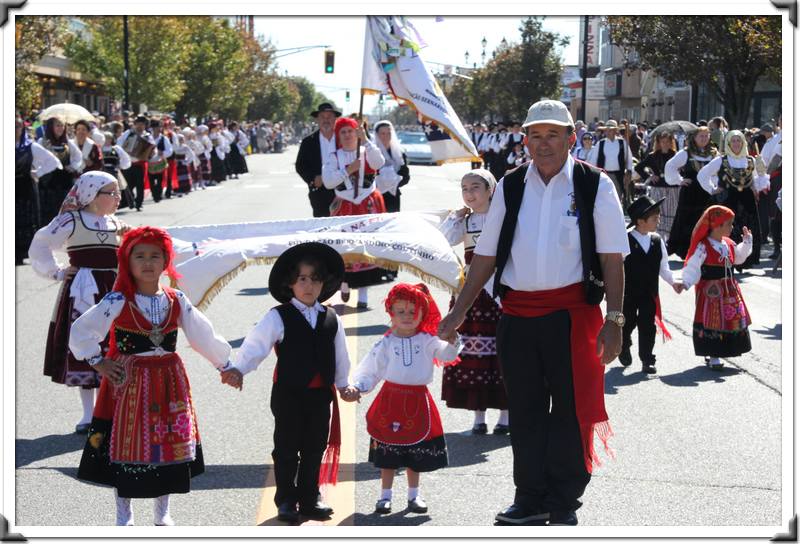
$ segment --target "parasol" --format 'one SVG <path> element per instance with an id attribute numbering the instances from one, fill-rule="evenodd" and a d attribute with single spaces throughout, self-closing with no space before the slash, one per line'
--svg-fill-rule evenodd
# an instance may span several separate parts
<path id="1" fill-rule="evenodd" d="M 95 117 L 86 109 L 76 104 L 68 103 L 61 103 L 49 107 L 42 111 L 39 115 L 40 120 L 44 121 L 51 118 L 56 118 L 67 124 L 73 124 L 79 120 L 96 121 Z"/>

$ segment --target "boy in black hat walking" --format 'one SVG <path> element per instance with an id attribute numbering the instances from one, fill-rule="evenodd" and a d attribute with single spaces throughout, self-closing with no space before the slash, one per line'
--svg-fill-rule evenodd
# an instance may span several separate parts
<path id="1" fill-rule="evenodd" d="M 345 401 L 357 400 L 346 392 L 350 364 L 343 325 L 334 310 L 321 304 L 338 290 L 344 274 L 344 263 L 337 251 L 321 243 L 310 242 L 296 245 L 282 253 L 272 268 L 269 279 L 269 291 L 281 304 L 271 309 L 246 337 L 231 368 L 222 373 L 222 382 L 241 389 L 244 374 L 256 369 L 274 347 L 277 355 L 270 404 L 275 419 L 273 456 L 276 486 L 275 503 L 278 507 L 278 518 L 283 521 L 298 522 L 300 514 L 312 519 L 328 519 L 334 510 L 320 500 L 319 489 L 320 484 L 336 483 L 340 437 L 338 410 L 335 387 Z"/>
<path id="2" fill-rule="evenodd" d="M 676 286 L 673 276 L 668 264 L 668 254 L 664 242 L 656 232 L 660 218 L 660 205 L 665 199 L 661 199 L 657 202 L 646 196 L 642 196 L 632 203 L 628 210 L 630 219 L 628 234 L 630 252 L 624 260 L 625 284 L 623 304 L 623 312 L 625 317 L 622 350 L 619 356 L 620 363 L 626 367 L 631 365 L 632 359 L 630 349 L 632 344 L 631 335 L 634 328 L 638 328 L 639 344 L 639 357 L 642 364 L 642 372 L 649 374 L 656 374 L 654 348 L 657 324 L 666 339 L 671 338 L 662 321 L 658 288 L 659 275 L 672 286 L 680 294 L 680 286 Z"/>

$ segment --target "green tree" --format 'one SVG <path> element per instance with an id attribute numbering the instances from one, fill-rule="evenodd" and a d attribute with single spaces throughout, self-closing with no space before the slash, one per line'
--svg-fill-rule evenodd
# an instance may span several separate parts
<path id="1" fill-rule="evenodd" d="M 248 109 L 247 115 L 249 119 L 263 119 L 282 121 L 290 118 L 298 109 L 301 99 L 300 92 L 290 79 L 273 75 L 266 84 L 255 96 Z"/>
<path id="2" fill-rule="evenodd" d="M 184 93 L 186 84 L 183 78 L 188 68 L 187 63 L 189 56 L 189 26 L 183 17 L 130 16 L 129 21 L 130 100 L 134 103 L 144 103 L 150 108 L 165 111 L 172 111 Z M 76 34 L 69 39 L 65 50 L 66 54 L 80 71 L 102 79 L 111 96 L 123 97 L 124 74 L 122 17 L 81 17 L 88 27 L 86 35 Z"/>
<path id="3" fill-rule="evenodd" d="M 36 107 L 40 106 L 42 87 L 40 80 L 33 72 L 33 65 L 40 61 L 45 55 L 54 53 L 58 48 L 62 47 L 67 36 L 67 27 L 66 18 L 62 17 L 38 16 L 21 16 L 16 18 L 15 29 L 15 108 L 21 113 L 27 112 Z"/>
<path id="4" fill-rule="evenodd" d="M 319 93 L 314 85 L 304 77 L 289 77 L 290 82 L 294 85 L 299 95 L 299 101 L 294 112 L 291 113 L 290 120 L 296 122 L 306 122 L 310 121 L 310 113 L 315 110 L 320 103 L 329 101 L 324 94 Z"/>
<path id="5" fill-rule="evenodd" d="M 764 77 L 780 82 L 782 56 L 781 17 L 774 16 L 609 16 L 606 21 L 613 43 L 621 47 L 626 57 L 626 68 L 652 70 L 669 82 L 683 82 L 707 85 L 724 107 L 725 116 L 733 127 L 741 127 L 745 124 L 757 82 Z"/>

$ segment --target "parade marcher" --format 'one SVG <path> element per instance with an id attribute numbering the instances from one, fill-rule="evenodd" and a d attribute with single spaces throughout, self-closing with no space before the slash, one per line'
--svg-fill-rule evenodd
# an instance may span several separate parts
<path id="1" fill-rule="evenodd" d="M 447 466 L 447 449 L 440 416 L 427 385 L 433 382 L 434 368 L 457 359 L 457 346 L 437 338 L 436 333 L 441 316 L 437 306 L 427 287 L 423 284 L 399 283 L 391 289 L 385 301 L 385 308 L 391 319 L 391 330 L 374 345 L 369 353 L 356 368 L 349 390 L 355 393 L 357 399 L 371 391 L 383 380 L 383 386 L 366 414 L 367 431 L 370 436 L 369 461 L 381 471 L 381 494 L 376 504 L 375 513 L 386 514 L 391 513 L 392 486 L 396 470 L 405 467 L 408 481 L 408 509 L 414 513 L 425 513 L 429 508 L 420 494 L 420 473 L 433 471 Z"/>
<path id="2" fill-rule="evenodd" d="M 301 141 L 295 165 L 296 171 L 309 187 L 308 196 L 314 217 L 330 217 L 330 206 L 335 196 L 334 191 L 324 186 L 322 180 L 322 168 L 324 163 L 336 150 L 336 141 L 334 129 L 334 123 L 341 113 L 328 103 L 323 103 L 310 115 L 317 120 L 319 128 Z"/>
<path id="3" fill-rule="evenodd" d="M 182 133 L 177 135 L 177 145 L 174 149 L 174 155 L 176 162 L 178 185 L 176 192 L 179 197 L 189 193 L 192 187 L 193 181 L 191 174 L 191 166 L 195 160 L 195 156 L 193 150 L 186 142 L 186 137 Z"/>
<path id="4" fill-rule="evenodd" d="M 366 135 L 365 126 L 359 126 L 357 121 L 351 118 L 338 118 L 335 123 L 336 150 L 325 161 L 322 168 L 322 182 L 325 187 L 335 191 L 335 198 L 331 205 L 331 216 L 339 216 L 384 213 L 386 209 L 381 193 L 376 189 L 375 174 L 385 163 L 382 153 Z M 386 270 L 369 263 L 354 263 L 347 266 L 341 292 L 343 302 L 349 301 L 350 288 L 358 288 L 358 308 L 367 308 L 368 298 L 367 287 L 388 281 Z"/>
<path id="5" fill-rule="evenodd" d="M 762 240 L 757 205 L 757 196 L 760 191 L 769 190 L 769 179 L 767 175 L 756 171 L 756 160 L 748 154 L 745 138 L 742 132 L 735 130 L 726 132 L 724 145 L 725 153 L 713 159 L 698 172 L 697 177 L 700 186 L 713 196 L 713 200 L 734 211 L 735 218 L 732 232 L 725 235 L 731 237 L 735 243 L 741 242 L 744 227 L 748 227 L 753 236 L 752 252 L 746 260 L 736 265 L 739 269 L 746 268 L 759 264 L 761 244 Z"/>
<path id="6" fill-rule="evenodd" d="M 61 286 L 49 326 L 44 363 L 44 375 L 50 377 L 53 382 L 81 388 L 80 392 L 83 414 L 75 429 L 77 433 L 87 433 L 94 403 L 94 390 L 100 383 L 98 374 L 79 357 L 75 356 L 68 348 L 70 329 L 74 321 L 110 291 L 116 277 L 118 239 L 128 227 L 114 216 L 120 197 L 117 179 L 106 172 L 91 171 L 81 175 L 62 204 L 62 212 L 47 225 L 36 232 L 29 250 L 33 270 L 44 278 L 61 282 Z M 57 262 L 55 252 L 64 248 L 70 260 L 68 266 Z"/>
<path id="7" fill-rule="evenodd" d="M 499 418 L 492 434 L 508 434 L 508 404 L 496 350 L 496 331 L 501 312 L 499 305 L 491 295 L 492 287 L 488 282 L 466 314 L 465 322 L 458 328 L 462 342 L 458 364 L 444 368 L 441 397 L 449 407 L 474 411 L 472 434 L 482 435 L 487 433 L 486 412 L 488 408 L 500 410 Z M 475 169 L 464 175 L 461 182 L 462 197 L 467 207 L 450 214 L 440 228 L 451 245 L 464 244 L 464 260 L 467 271 L 472 260 L 475 246 L 480 236 L 496 185 L 496 180 L 487 169 Z"/>
<path id="8" fill-rule="evenodd" d="M 341 443 L 337 389 L 344 400 L 352 401 L 356 399 L 346 395 L 350 365 L 344 326 L 333 308 L 321 305 L 338 290 L 344 271 L 344 261 L 332 247 L 312 242 L 295 245 L 281 254 L 269 274 L 269 292 L 281 304 L 270 310 L 247 335 L 231 369 L 222 374 L 223 382 L 241 389 L 244 374 L 256 369 L 274 348 L 278 357 L 273 375 L 270 405 L 275 420 L 273 457 L 276 488 L 274 501 L 278 509 L 278 519 L 295 523 L 301 514 L 312 519 L 328 519 L 334 511 L 320 499 L 319 486 L 325 484 L 335 484 L 337 480 L 339 449 Z"/>
<path id="9" fill-rule="evenodd" d="M 162 178 L 164 183 L 164 198 L 171 198 L 173 190 L 177 189 L 178 185 L 177 164 L 174 153 L 174 149 L 178 146 L 178 134 L 175 128 L 174 122 L 168 114 L 162 117 L 162 131 L 164 136 L 169 142 L 173 150 L 173 154 L 167 157 L 167 171 Z"/>
<path id="10" fill-rule="evenodd" d="M 504 155 L 506 158 L 515 150 L 517 146 L 524 147 L 524 135 L 521 131 L 521 124 L 517 121 L 513 121 L 510 123 L 511 127 L 511 132 L 508 133 L 505 145 Z"/>
<path id="11" fill-rule="evenodd" d="M 743 230 L 743 241 L 736 245 L 729 237 L 734 225 L 734 212 L 725 206 L 712 205 L 704 213 L 694 228 L 691 243 L 684 266 L 681 284 L 686 289 L 695 286 L 695 311 L 693 323 L 693 342 L 696 355 L 705 357 L 708 368 L 719 371 L 724 366 L 720 358 L 734 357 L 750 351 L 751 345 L 748 329 L 751 319 L 732 268 L 744 262 L 752 249 L 753 236 L 745 226 Z"/>
<path id="12" fill-rule="evenodd" d="M 93 129 L 87 121 L 83 120 L 79 120 L 74 125 L 75 139 L 75 143 L 82 155 L 82 163 L 79 169 L 76 173 L 76 177 L 85 172 L 95 170 L 103 170 L 104 163 L 100 144 L 99 146 L 92 137 Z"/>
<path id="13" fill-rule="evenodd" d="M 212 324 L 180 291 L 159 285 L 164 271 L 173 280 L 177 280 L 172 242 L 167 232 L 162 229 L 144 226 L 130 230 L 122 240 L 118 253 L 119 275 L 111 291 L 73 323 L 69 346 L 72 352 L 104 377 L 78 471 L 78 479 L 115 487 L 116 525 L 134 525 L 131 498 L 154 498 L 154 525 L 175 525 L 169 511 L 170 493 L 189 493 L 191 478 L 204 472 L 203 454 L 189 380 L 184 364 L 176 352 L 178 329 L 183 330 L 190 346 L 220 371 L 229 365 L 230 345 L 214 331 Z M 97 339 L 108 334 L 112 339 L 107 354 Z"/>
<path id="14" fill-rule="evenodd" d="M 592 134 L 588 132 L 584 132 L 583 136 L 579 139 L 579 144 L 574 147 L 572 154 L 575 159 L 586 162 L 592 150 L 594 142 Z"/>
<path id="15" fill-rule="evenodd" d="M 214 147 L 209 137 L 209 128 L 206 124 L 197 125 L 197 139 L 202 148 L 202 149 L 198 157 L 200 161 L 200 170 L 202 182 L 200 186 L 204 189 L 208 186 L 213 184 L 211 176 L 211 155 L 214 151 Z"/>
<path id="16" fill-rule="evenodd" d="M 250 144 L 247 135 L 240 129 L 237 122 L 231 122 L 227 127 L 233 138 L 230 148 L 229 160 L 233 179 L 238 179 L 239 174 L 244 174 L 248 172 L 247 164 L 245 159 L 247 146 Z"/>
<path id="17" fill-rule="evenodd" d="M 665 180 L 665 168 L 667 161 L 673 157 L 676 153 L 674 136 L 670 133 L 665 132 L 658 135 L 654 150 L 637 163 L 634 168 L 636 173 L 648 188 L 648 194 L 652 199 L 663 202 L 660 207 L 660 220 L 657 231 L 662 240 L 667 240 L 672 227 L 678 203 L 680 187 L 668 184 Z"/>
<path id="18" fill-rule="evenodd" d="M 513 504 L 497 515 L 498 522 L 511 524 L 542 523 L 548 519 L 551 525 L 575 525 L 581 496 L 599 459 L 592 446 L 595 433 L 605 445 L 612 434 L 604 404 L 604 366 L 620 355 L 622 338 L 623 257 L 630 251 L 622 211 L 614 184 L 607 175 L 570 157 L 569 151 L 575 141 L 574 126 L 570 112 L 561 101 L 543 100 L 532 105 L 523 126 L 533 161 L 507 174 L 497 187 L 464 286 L 451 311 L 438 328 L 441 339 L 451 339 L 481 289 L 494 273 L 493 295 L 501 297 L 503 314 L 497 328 L 497 348 L 508 399 L 516 492 Z M 605 295 L 607 301 L 605 321 L 599 305 Z"/>
<path id="19" fill-rule="evenodd" d="M 482 141 L 479 150 L 483 152 L 482 156 L 483 158 L 485 168 L 491 171 L 493 170 L 493 166 L 497 160 L 497 155 L 495 151 L 496 145 L 499 137 L 498 132 L 498 128 L 496 123 L 490 123 L 488 129 L 489 130 L 485 137 Z"/>
<path id="20" fill-rule="evenodd" d="M 604 131 L 605 137 L 594 146 L 587 162 L 603 170 L 614 181 L 620 201 L 629 205 L 632 200 L 632 187 L 630 187 L 630 179 L 633 168 L 632 155 L 630 148 L 624 138 L 618 136 L 618 123 L 613 119 L 606 122 Z"/>
<path id="21" fill-rule="evenodd" d="M 130 157 L 124 149 L 118 145 L 114 145 L 116 140 L 111 132 L 105 132 L 98 135 L 92 135 L 97 138 L 96 143 L 102 147 L 103 166 L 103 170 L 117 179 L 121 197 L 120 206 L 124 206 L 132 209 L 134 208 L 134 198 L 132 193 L 122 172 L 130 168 L 132 163 Z"/>
<path id="22" fill-rule="evenodd" d="M 150 123 L 150 127 L 153 139 L 155 143 L 155 152 L 150 158 L 148 162 L 148 174 L 152 198 L 157 204 L 162 199 L 165 186 L 171 184 L 168 159 L 173 155 L 173 148 L 170 139 L 163 134 L 161 121 L 157 119 L 151 119 Z"/>
<path id="23" fill-rule="evenodd" d="M 664 197 L 657 201 L 642 195 L 627 209 L 630 220 L 628 233 L 630 252 L 625 259 L 625 288 L 623 302 L 623 312 L 625 316 L 622 349 L 618 359 L 625 368 L 632 364 L 631 348 L 632 344 L 631 335 L 634 329 L 638 329 L 638 353 L 643 373 L 656 374 L 654 349 L 657 325 L 666 340 L 671 338 L 663 322 L 659 294 L 659 276 L 672 286 L 676 284 L 668 264 L 668 256 L 664 242 L 656 232 L 660 217 L 659 208 L 664 201 Z M 680 287 L 674 287 L 676 292 L 680 292 Z"/>
<path id="24" fill-rule="evenodd" d="M 770 206 L 768 211 L 770 219 L 769 229 L 771 234 L 774 248 L 773 253 L 768 257 L 771 259 L 776 259 L 780 256 L 782 239 L 781 233 L 782 225 L 782 214 L 780 209 L 776 203 L 778 194 L 782 188 L 782 131 L 778 130 L 772 138 L 767 141 L 761 151 L 762 159 L 766 167 L 767 174 L 770 176 L 770 190 L 768 196 Z M 780 127 L 781 119 L 779 115 L 777 126 Z"/>
<path id="25" fill-rule="evenodd" d="M 708 127 L 710 131 L 710 135 L 711 141 L 717 149 L 719 153 L 725 153 L 726 151 L 725 147 L 726 139 L 726 135 L 728 131 L 728 124 L 724 117 L 713 117 L 708 123 Z"/>
<path id="26" fill-rule="evenodd" d="M 21 118 L 16 116 L 15 124 L 15 265 L 21 265 L 28 252 L 34 234 L 41 225 L 40 204 L 38 187 L 39 179 L 56 170 L 64 168 L 61 161 L 52 153 L 39 144 L 32 141 Z"/>
<path id="27" fill-rule="evenodd" d="M 506 157 L 509 155 L 505 152 L 509 136 L 505 123 L 497 123 L 497 132 L 491 144 L 492 146 L 493 156 L 490 170 L 496 179 L 500 179 L 505 173 L 507 165 Z"/>
<path id="28" fill-rule="evenodd" d="M 506 161 L 506 171 L 511 170 L 527 162 L 528 158 L 526 154 L 522 143 L 516 143 L 508 154 Z"/>
<path id="29" fill-rule="evenodd" d="M 676 254 L 685 259 L 690 244 L 692 229 L 705 210 L 712 202 L 710 195 L 702 188 L 697 179 L 698 172 L 716 156 L 716 149 L 710 142 L 710 130 L 706 127 L 699 127 L 687 135 L 687 146 L 679 151 L 665 164 L 664 179 L 668 185 L 681 186 L 675 216 L 667 242 L 667 247 L 669 254 Z"/>
<path id="30" fill-rule="evenodd" d="M 210 154 L 211 174 L 211 180 L 210 185 L 215 185 L 227 179 L 227 169 L 225 163 L 227 140 L 221 132 L 221 121 L 209 122 L 209 139 L 213 148 Z"/>
<path id="31" fill-rule="evenodd" d="M 151 134 L 146 130 L 149 123 L 147 117 L 141 115 L 134 118 L 133 129 L 125 130 L 116 143 L 130 155 L 132 162 L 131 167 L 127 170 L 123 170 L 123 174 L 135 196 L 134 204 L 137 211 L 141 211 L 143 203 L 145 187 L 149 185 L 148 172 L 148 160 L 154 152 L 156 144 Z"/>
<path id="32" fill-rule="evenodd" d="M 57 118 L 50 118 L 45 122 L 44 136 L 37 142 L 43 147 L 57 157 L 62 164 L 62 168 L 53 170 L 40 177 L 38 186 L 39 194 L 41 221 L 42 225 L 49 223 L 59 214 L 59 210 L 67 194 L 73 186 L 74 176 L 81 168 L 83 161 L 82 155 L 80 150 L 73 141 L 68 139 L 65 124 Z"/>
<path id="33" fill-rule="evenodd" d="M 473 126 L 471 133 L 471 138 L 473 143 L 478 151 L 479 156 L 483 157 L 482 144 L 483 140 L 487 137 L 487 127 L 482 123 L 476 122 Z M 481 161 L 471 161 L 471 168 L 474 169 L 482 167 Z"/>
<path id="34" fill-rule="evenodd" d="M 410 174 L 406 155 L 402 150 L 394 128 L 390 121 L 383 120 L 376 123 L 374 129 L 376 136 L 376 145 L 381 152 L 385 161 L 384 166 L 379 169 L 375 177 L 376 184 L 383 197 L 387 212 L 400 212 L 400 199 L 401 193 L 400 188 L 408 183 L 410 179 Z"/>

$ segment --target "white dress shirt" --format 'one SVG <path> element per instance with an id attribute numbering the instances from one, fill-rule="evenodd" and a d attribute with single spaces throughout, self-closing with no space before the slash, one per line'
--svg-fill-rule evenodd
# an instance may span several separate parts
<path id="1" fill-rule="evenodd" d="M 74 172 L 79 172 L 82 166 L 83 160 L 83 156 L 80 149 L 78 147 L 73 141 L 68 139 L 66 145 L 69 150 L 69 164 L 67 168 Z M 44 147 L 48 151 L 47 147 L 45 144 L 45 138 L 40 138 L 36 143 Z"/>
<path id="2" fill-rule="evenodd" d="M 283 341 L 285 329 L 284 324 L 276 308 L 272 308 L 247 335 L 233 362 L 233 367 L 238 369 L 243 375 L 255 370 L 270 353 L 275 345 Z M 337 314 L 337 332 L 334 339 L 335 357 L 336 363 L 334 381 L 337 388 L 347 387 L 350 364 L 343 324 Z M 318 302 L 310 307 L 293 297 L 291 303 L 304 317 L 312 329 L 316 327 L 318 318 L 327 310 Z"/>
<path id="3" fill-rule="evenodd" d="M 323 163 L 322 172 L 322 180 L 325 187 L 329 189 L 334 189 L 336 196 L 357 205 L 364 201 L 375 189 L 376 185 L 374 179 L 371 187 L 363 188 L 363 182 L 365 167 L 365 161 L 376 173 L 384 165 L 385 160 L 379 148 L 368 139 L 362 148 L 359 158 L 361 165 L 358 182 L 360 186 L 356 197 L 352 180 L 346 169 L 349 164 L 356 160 L 356 151 L 350 151 L 339 149 L 329 156 L 328 160 Z M 345 186 L 344 190 L 335 189 L 343 182 Z"/>
<path id="4" fill-rule="evenodd" d="M 663 238 L 659 238 L 661 247 L 661 257 L 659 273 L 660 277 L 673 286 L 675 282 L 671 269 L 669 267 L 668 253 Z M 650 233 L 642 234 L 634 228 L 632 228 L 628 231 L 642 248 L 645 254 L 649 253 L 651 242 L 651 238 Z"/>
<path id="5" fill-rule="evenodd" d="M 782 134 L 779 132 L 767 141 L 761 151 L 761 155 L 766 165 L 769 165 L 772 158 L 776 155 L 782 155 Z"/>
<path id="6" fill-rule="evenodd" d="M 325 138 L 320 131 L 319 137 L 321 157 L 321 164 L 324 165 L 326 161 L 330 160 L 330 156 L 336 152 L 336 145 L 335 132 L 330 139 Z"/>
<path id="7" fill-rule="evenodd" d="M 668 185 L 677 186 L 681 184 L 684 179 L 680 172 L 680 171 L 686 164 L 689 159 L 689 154 L 685 148 L 677 152 L 665 165 L 664 180 Z M 710 162 L 714 158 L 710 156 L 706 157 L 694 156 L 693 154 L 692 159 L 704 163 Z"/>
<path id="8" fill-rule="evenodd" d="M 697 179 L 702 188 L 710 194 L 714 194 L 719 185 L 718 173 L 722 165 L 723 157 L 720 156 L 713 159 L 698 172 Z M 751 187 L 757 192 L 759 192 L 765 189 L 769 189 L 770 184 L 768 175 L 759 175 L 754 168 L 752 174 L 753 183 Z M 748 165 L 748 159 L 744 157 L 737 158 L 728 156 L 729 165 L 733 168 L 745 169 Z"/>
<path id="9" fill-rule="evenodd" d="M 427 333 L 419 333 L 410 337 L 399 337 L 393 334 L 385 336 L 375 343 L 372 349 L 356 368 L 352 382 L 361 392 L 369 392 L 380 382 L 384 380 L 403 385 L 426 385 L 432 383 L 434 368 L 433 360 L 437 359 L 443 362 L 449 362 L 455 360 L 458 354 L 458 347 Z"/>
<path id="10" fill-rule="evenodd" d="M 603 139 L 603 150 L 605 158 L 603 169 L 609 172 L 626 170 L 633 171 L 632 155 L 627 143 L 624 139 L 618 137 L 613 140 Z M 587 162 L 598 167 L 600 143 L 600 141 L 593 146 L 588 156 Z M 620 145 L 624 145 L 624 165 L 619 165 L 619 157 Z"/>
<path id="11" fill-rule="evenodd" d="M 117 154 L 119 161 L 118 169 L 122 170 L 126 170 L 131 167 L 132 162 L 130 156 L 123 148 L 118 145 L 113 145 L 108 147 L 103 147 L 102 150 L 104 155 L 110 152 L 111 149 L 115 150 Z"/>
<path id="12" fill-rule="evenodd" d="M 682 276 L 682 283 L 687 289 L 696 284 L 701 279 L 701 268 L 707 257 L 707 252 L 704 244 L 700 243 L 693 254 L 688 259 L 683 269 Z M 743 241 L 736 245 L 734 250 L 735 254 L 733 265 L 738 265 L 744 262 L 748 258 L 752 251 L 752 233 L 748 236 L 743 238 Z M 715 250 L 718 251 L 723 258 L 728 257 L 728 245 L 723 242 L 715 240 L 709 237 L 707 239 Z"/>
<path id="13" fill-rule="evenodd" d="M 55 155 L 38 143 L 32 141 L 31 146 L 32 158 L 33 156 L 32 168 L 37 178 L 39 178 L 57 169 L 62 169 L 63 167 L 60 160 Z"/>
<path id="14" fill-rule="evenodd" d="M 579 230 L 577 216 L 571 211 L 574 189 L 572 178 L 575 160 L 569 155 L 563 167 L 546 185 L 542 180 L 534 164 L 530 162 L 525 177 L 525 186 L 509 258 L 502 274 L 501 283 L 515 290 L 536 291 L 560 288 L 583 281 Z M 612 181 L 606 174 L 601 173 L 593 214 L 597 253 L 620 253 L 624 256 L 630 252 L 622 209 Z M 503 177 L 496 188 L 483 230 L 475 250 L 476 255 L 496 256 L 501 227 L 506 212 Z"/>

